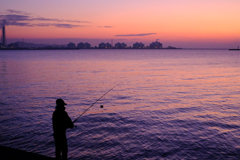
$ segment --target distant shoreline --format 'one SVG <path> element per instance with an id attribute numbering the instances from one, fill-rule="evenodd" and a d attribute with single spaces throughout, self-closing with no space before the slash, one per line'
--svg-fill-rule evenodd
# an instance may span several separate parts
<path id="1" fill-rule="evenodd" d="M 0 50 L 80 50 L 77 48 L 0 48 Z"/>
<path id="2" fill-rule="evenodd" d="M 103 50 L 123 50 L 128 49 L 143 50 L 147 50 L 145 49 L 152 50 L 170 50 L 183 49 L 181 48 L 162 48 L 158 49 L 142 48 L 138 48 L 140 49 L 134 48 L 110 48 L 112 49 L 105 48 L 107 49 L 103 48 L 105 49 L 99 48 L 91 48 L 87 49 L 73 48 L 0 48 L 0 50 L 92 50 L 96 49 Z"/>
<path id="3" fill-rule="evenodd" d="M 136 50 L 223 50 L 236 51 L 240 51 L 240 49 L 236 49 L 220 48 L 174 48 L 176 47 L 168 48 L 97 48 L 94 47 L 90 48 L 73 48 L 61 47 L 63 48 L 55 47 L 57 48 L 51 47 L 30 47 L 28 48 L 0 48 L 0 52 L 2 50 L 133 50 L 131 49 Z"/>
<path id="4" fill-rule="evenodd" d="M 231 51 L 240 51 L 240 49 L 228 49 Z"/>
<path id="5" fill-rule="evenodd" d="M 160 48 L 156 49 L 148 48 L 138 48 L 140 49 L 134 48 L 84 48 L 86 49 L 78 48 L 0 48 L 0 52 L 2 50 L 231 50 L 229 51 L 234 50 L 232 51 L 240 50 L 240 49 L 235 49 L 219 48 Z"/>

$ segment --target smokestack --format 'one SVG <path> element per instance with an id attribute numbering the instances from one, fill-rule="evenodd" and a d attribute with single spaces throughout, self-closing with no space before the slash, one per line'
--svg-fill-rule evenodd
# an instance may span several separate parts
<path id="1" fill-rule="evenodd" d="M 2 42 L 4 47 L 6 45 L 5 42 L 6 44 L 5 39 L 5 24 L 3 24 L 2 33 Z"/>
<path id="2" fill-rule="evenodd" d="M 5 28 L 6 20 L 3 20 L 2 27 L 2 45 L 5 46 L 6 46 L 6 38 L 5 33 L 6 35 L 5 30 Z"/>

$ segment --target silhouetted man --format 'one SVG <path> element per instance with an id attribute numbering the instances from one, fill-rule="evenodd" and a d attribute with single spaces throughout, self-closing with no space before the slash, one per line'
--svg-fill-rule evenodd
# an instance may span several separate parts
<path id="1" fill-rule="evenodd" d="M 73 128 L 74 126 L 74 125 L 71 120 L 66 111 L 64 106 L 67 105 L 62 99 L 57 99 L 56 102 L 56 109 L 53 113 L 52 118 L 53 129 L 54 133 L 55 145 L 55 149 L 56 159 L 61 159 L 61 151 L 62 153 L 62 159 L 66 160 L 67 158 L 68 148 L 67 144 L 66 131 L 68 128 Z"/>

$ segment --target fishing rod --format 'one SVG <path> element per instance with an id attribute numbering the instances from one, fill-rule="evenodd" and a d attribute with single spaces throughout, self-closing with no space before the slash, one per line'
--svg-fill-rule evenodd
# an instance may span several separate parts
<path id="1" fill-rule="evenodd" d="M 72 122 L 74 123 L 85 113 L 95 104 L 100 100 L 107 94 L 111 91 L 117 86 L 121 83 L 119 83 L 113 87 L 104 94 L 98 99 L 90 106 L 78 117 Z M 101 108 L 103 108 L 103 105 L 101 105 Z"/>

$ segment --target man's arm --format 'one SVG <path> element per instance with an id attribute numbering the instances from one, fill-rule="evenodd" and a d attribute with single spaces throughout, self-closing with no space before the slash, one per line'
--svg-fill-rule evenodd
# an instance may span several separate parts
<path id="1" fill-rule="evenodd" d="M 66 120 L 66 124 L 67 126 L 65 127 L 70 128 L 74 128 L 74 125 L 71 119 L 66 112 L 66 118 L 67 116 Z"/>

